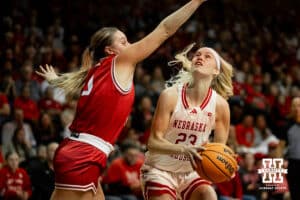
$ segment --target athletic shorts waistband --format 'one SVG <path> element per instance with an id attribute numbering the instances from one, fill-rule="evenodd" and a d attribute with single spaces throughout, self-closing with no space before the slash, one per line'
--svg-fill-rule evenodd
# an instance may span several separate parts
<path id="1" fill-rule="evenodd" d="M 84 133 L 71 133 L 71 135 L 69 138 L 69 139 L 86 143 L 91 145 L 95 147 L 106 154 L 106 156 L 110 156 L 109 155 L 114 149 L 114 148 L 111 144 L 96 136 L 90 134 Z"/>

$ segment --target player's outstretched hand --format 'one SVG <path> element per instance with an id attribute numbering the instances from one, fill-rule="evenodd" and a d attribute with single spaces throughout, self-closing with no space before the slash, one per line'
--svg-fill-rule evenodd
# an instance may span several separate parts
<path id="1" fill-rule="evenodd" d="M 41 66 L 38 67 L 40 67 L 40 71 L 36 71 L 36 73 L 44 78 L 48 81 L 50 81 L 54 79 L 58 78 L 58 76 L 54 70 L 54 68 L 50 65 L 46 64 L 46 66 L 45 67 Z"/>

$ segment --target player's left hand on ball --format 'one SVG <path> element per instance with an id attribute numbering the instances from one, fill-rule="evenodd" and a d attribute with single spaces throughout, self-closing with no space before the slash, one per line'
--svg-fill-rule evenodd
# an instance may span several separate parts
<path id="1" fill-rule="evenodd" d="M 205 148 L 201 146 L 196 147 L 194 146 L 192 147 L 184 147 L 184 150 L 185 154 L 189 156 L 191 163 L 192 167 L 195 169 L 196 169 L 198 165 L 197 166 L 197 162 L 201 162 L 202 158 L 199 153 L 200 152 L 205 150 Z"/>

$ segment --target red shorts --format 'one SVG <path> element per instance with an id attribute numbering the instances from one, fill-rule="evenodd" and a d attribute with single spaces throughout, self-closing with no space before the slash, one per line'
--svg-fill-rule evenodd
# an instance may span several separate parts
<path id="1" fill-rule="evenodd" d="M 70 190 L 84 191 L 93 190 L 96 194 L 96 190 L 98 185 L 98 180 L 101 174 L 102 169 L 104 169 L 106 164 L 107 156 L 101 151 L 95 147 L 89 144 L 73 140 L 66 138 L 60 145 L 55 154 L 54 160 L 55 182 L 55 188 L 59 189 Z"/>

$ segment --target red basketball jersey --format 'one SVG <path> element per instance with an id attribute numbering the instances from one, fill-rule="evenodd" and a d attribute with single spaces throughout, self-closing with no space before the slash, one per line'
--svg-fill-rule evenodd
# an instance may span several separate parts
<path id="1" fill-rule="evenodd" d="M 71 132 L 91 134 L 101 138 L 109 143 L 114 144 L 117 138 L 125 124 L 131 111 L 134 99 L 134 89 L 133 84 L 126 90 L 122 89 L 117 82 L 114 71 L 115 71 L 114 60 L 115 56 L 110 56 L 103 59 L 90 70 L 87 77 L 78 102 L 75 117 L 70 127 Z"/>

